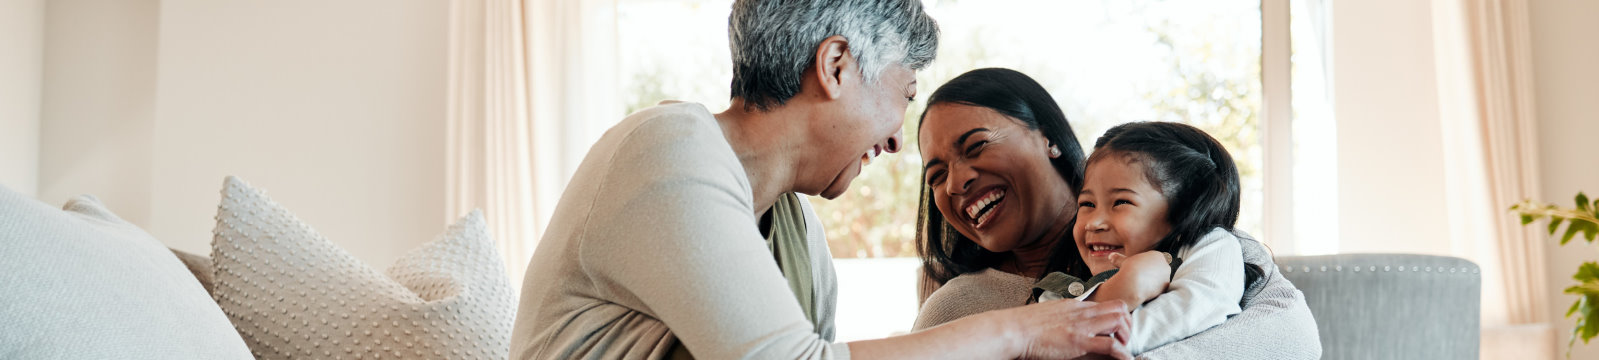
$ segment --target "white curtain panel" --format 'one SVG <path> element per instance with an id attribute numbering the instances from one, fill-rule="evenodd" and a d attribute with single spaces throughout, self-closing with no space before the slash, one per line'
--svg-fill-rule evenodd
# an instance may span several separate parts
<path id="1" fill-rule="evenodd" d="M 453 0 L 452 4 L 449 64 L 447 192 L 447 221 L 481 208 L 491 233 L 503 255 L 514 286 L 519 286 L 530 257 L 566 183 L 588 149 L 603 131 L 622 117 L 616 94 L 615 0 Z"/>
<path id="2" fill-rule="evenodd" d="M 1536 119 L 1532 79 L 1527 0 L 1435 0 L 1433 14 L 1438 72 L 1440 113 L 1444 123 L 1451 235 L 1454 253 L 1475 261 L 1483 268 L 1482 358 L 1546 358 L 1553 355 L 1554 334 L 1549 324 L 1548 298 L 1552 295 L 1544 276 L 1544 247 L 1548 238 L 1539 226 L 1524 226 L 1506 210 L 1513 204 L 1539 193 Z"/>
<path id="3" fill-rule="evenodd" d="M 1511 205 L 1539 194 L 1537 137 L 1529 19 L 1526 0 L 1466 0 L 1473 45 L 1480 114 L 1478 118 L 1482 135 L 1492 208 L 1496 211 L 1495 221 L 1502 264 L 1509 322 L 1513 324 L 1543 323 L 1548 320 L 1546 306 L 1549 293 L 1544 274 L 1544 245 L 1547 237 L 1538 226 L 1522 226 L 1517 219 L 1505 212 Z"/>

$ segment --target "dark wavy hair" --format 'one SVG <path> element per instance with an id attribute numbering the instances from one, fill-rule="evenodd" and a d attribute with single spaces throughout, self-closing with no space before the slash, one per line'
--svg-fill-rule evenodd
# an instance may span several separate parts
<path id="1" fill-rule="evenodd" d="M 1233 158 L 1219 142 L 1202 130 L 1186 124 L 1171 122 L 1132 122 L 1113 127 L 1097 140 L 1089 164 L 1116 156 L 1125 156 L 1143 165 L 1144 175 L 1149 183 L 1157 186 L 1168 202 L 1166 220 L 1172 230 L 1156 244 L 1154 250 L 1176 254 L 1180 248 L 1193 245 L 1212 230 L 1218 228 L 1233 232 L 1240 210 L 1240 188 L 1239 171 Z M 1259 266 L 1246 263 L 1245 288 L 1263 276 L 1263 271 Z M 1050 262 L 1065 261 L 1064 254 L 1057 254 Z"/>
<path id="2" fill-rule="evenodd" d="M 1030 129 L 1038 131 L 1061 151 L 1062 155 L 1051 160 L 1052 165 L 1067 183 L 1074 195 L 1081 190 L 1086 160 L 1082 147 L 1059 106 L 1041 85 L 1026 75 L 1013 70 L 998 68 L 984 68 L 966 72 L 941 86 L 928 98 L 927 109 L 947 103 L 988 108 L 1018 121 Z M 917 251 L 922 260 L 925 280 L 931 280 L 941 285 L 958 275 L 988 269 L 998 264 L 1002 254 L 988 251 L 960 233 L 949 224 L 933 202 L 932 188 L 922 183 L 917 226 Z M 1077 253 L 1075 246 L 1068 246 L 1074 258 Z M 927 296 L 928 284 L 923 284 L 923 296 Z M 925 119 L 925 109 L 920 119 Z"/>

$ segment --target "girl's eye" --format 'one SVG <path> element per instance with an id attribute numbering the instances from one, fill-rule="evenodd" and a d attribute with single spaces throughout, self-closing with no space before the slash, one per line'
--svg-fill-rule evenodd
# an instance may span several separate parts
<path id="1" fill-rule="evenodd" d="M 1083 201 L 1079 203 L 1080 208 L 1081 207 L 1090 208 L 1094 208 L 1095 206 L 1096 205 L 1092 202 L 1088 201 Z"/>
<path id="2" fill-rule="evenodd" d="M 944 177 L 945 171 L 938 171 L 929 175 L 927 179 L 927 184 L 931 186 L 935 186 L 941 183 Z"/>
<path id="3" fill-rule="evenodd" d="M 1116 200 L 1113 205 L 1113 206 L 1117 206 L 1125 204 L 1128 205 L 1132 205 L 1131 201 L 1125 200 Z"/>

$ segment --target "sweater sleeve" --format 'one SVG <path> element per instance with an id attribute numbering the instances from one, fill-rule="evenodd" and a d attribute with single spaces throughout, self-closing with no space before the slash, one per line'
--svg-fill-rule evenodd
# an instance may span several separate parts
<path id="1" fill-rule="evenodd" d="M 1240 313 L 1239 303 L 1243 294 L 1245 276 L 1242 252 L 1236 237 L 1222 229 L 1216 229 L 1179 254 L 1183 261 L 1172 278 L 1167 291 L 1134 311 L 1132 315 L 1132 334 L 1128 349 L 1135 354 L 1186 338 L 1223 323 L 1229 316 Z"/>
<path id="2" fill-rule="evenodd" d="M 708 359 L 756 358 L 769 359 L 847 359 L 847 344 L 831 344 L 816 334 L 787 285 L 756 225 L 749 184 L 743 169 L 711 119 L 688 119 L 651 122 L 633 131 L 617 149 L 586 221 L 591 222 L 578 254 L 584 272 L 588 273 L 595 293 L 660 320 L 694 357 Z"/>
<path id="3" fill-rule="evenodd" d="M 1241 236 L 1240 244 L 1244 251 L 1246 262 L 1262 267 L 1264 274 L 1246 293 L 1243 311 L 1220 325 L 1183 340 L 1162 346 L 1138 355 L 1139 359 L 1155 360 L 1168 359 L 1216 358 L 1239 359 L 1316 359 L 1322 357 L 1317 326 L 1301 292 L 1280 273 L 1269 252 L 1257 241 Z"/>

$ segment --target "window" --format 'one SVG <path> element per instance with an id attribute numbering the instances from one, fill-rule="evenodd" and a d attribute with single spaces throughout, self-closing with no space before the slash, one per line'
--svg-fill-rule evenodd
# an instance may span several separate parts
<path id="1" fill-rule="evenodd" d="M 947 80 L 976 67 L 1007 67 L 1026 73 L 1045 86 L 1062 107 L 1086 150 L 1107 129 L 1119 123 L 1145 120 L 1182 121 L 1203 129 L 1223 143 L 1236 159 L 1242 177 L 1243 205 L 1239 228 L 1263 236 L 1264 198 L 1264 176 L 1262 61 L 1262 16 L 1260 0 L 1163 1 L 1059 0 L 924 0 L 942 30 L 937 60 L 918 75 L 919 96 L 905 114 L 906 150 L 878 158 L 856 180 L 848 193 L 833 201 L 812 199 L 827 231 L 840 276 L 839 341 L 887 336 L 908 330 L 916 312 L 915 281 L 920 266 L 913 250 L 920 167 L 915 126 L 928 95 Z M 729 0 L 623 0 L 617 7 L 620 107 L 631 113 L 665 98 L 701 102 L 714 110 L 727 107 L 731 68 L 726 32 Z M 1295 71 L 1320 71 L 1295 57 Z M 1295 142 L 1315 141 L 1295 134 Z"/>

